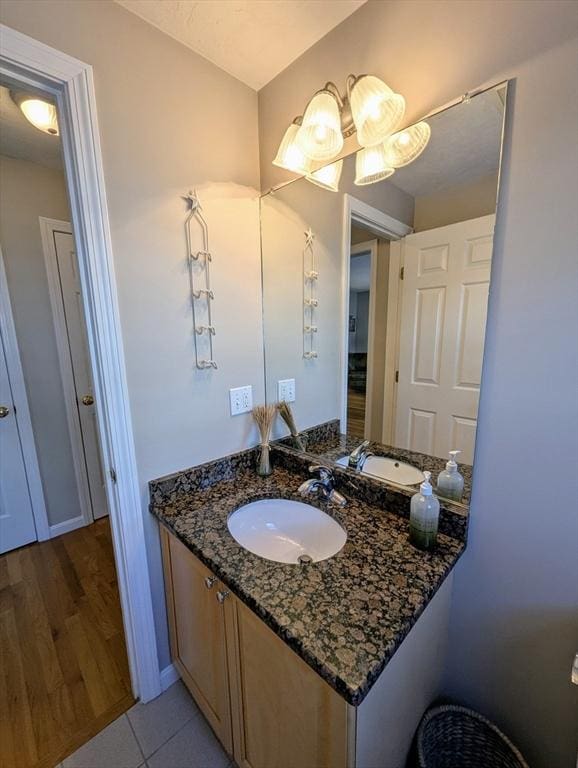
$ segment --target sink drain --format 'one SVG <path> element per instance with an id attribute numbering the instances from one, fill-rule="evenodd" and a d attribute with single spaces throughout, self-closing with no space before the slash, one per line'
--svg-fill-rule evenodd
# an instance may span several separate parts
<path id="1" fill-rule="evenodd" d="M 312 557 L 306 554 L 303 554 L 298 557 L 298 564 L 303 565 L 311 564 L 313 561 Z"/>

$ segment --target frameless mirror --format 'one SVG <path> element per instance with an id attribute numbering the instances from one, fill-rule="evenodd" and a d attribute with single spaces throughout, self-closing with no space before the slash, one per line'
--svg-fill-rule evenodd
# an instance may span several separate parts
<path id="1" fill-rule="evenodd" d="M 337 191 L 331 191 L 303 177 L 261 197 L 261 224 L 266 382 L 267 401 L 275 402 L 295 396 L 291 406 L 306 452 L 413 492 L 429 469 L 435 482 L 453 450 L 459 451 L 457 462 L 465 481 L 463 493 L 439 489 L 439 495 L 468 505 L 469 500 L 480 388 L 507 84 L 501 84 L 470 97 L 425 119 L 431 130 L 429 142 L 418 158 L 377 183 L 361 185 L 359 160 L 354 153 L 344 159 Z M 279 424 L 276 437 L 289 447 L 293 444 Z M 341 166 L 324 172 L 334 178 Z"/>

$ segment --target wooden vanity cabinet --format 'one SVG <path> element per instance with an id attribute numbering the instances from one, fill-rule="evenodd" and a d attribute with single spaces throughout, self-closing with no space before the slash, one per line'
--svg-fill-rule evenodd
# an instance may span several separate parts
<path id="1" fill-rule="evenodd" d="M 233 755 L 239 768 L 404 768 L 412 739 L 424 711 L 440 692 L 443 673 L 453 576 L 448 576 L 358 708 L 352 707 L 231 592 L 174 536 L 161 527 L 161 534 L 172 658 L 186 685 L 225 749 Z"/>
<path id="2" fill-rule="evenodd" d="M 161 527 L 161 534 L 172 659 L 193 697 L 226 750 L 233 755 L 239 768 L 352 768 L 355 761 L 355 710 L 220 582 L 211 573 L 186 547 L 165 529 Z"/>
<path id="3" fill-rule="evenodd" d="M 171 654 L 173 662 L 197 704 L 226 750 L 232 755 L 233 748 L 225 621 L 223 606 L 216 597 L 219 593 L 224 594 L 225 588 L 213 575 L 177 538 L 161 527 L 161 539 Z"/>

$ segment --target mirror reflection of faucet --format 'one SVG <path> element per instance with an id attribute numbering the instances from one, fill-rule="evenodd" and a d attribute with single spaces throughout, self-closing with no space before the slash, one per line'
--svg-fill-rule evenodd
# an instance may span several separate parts
<path id="1" fill-rule="evenodd" d="M 370 440 L 365 440 L 350 453 L 348 459 L 348 465 L 350 469 L 361 470 L 366 459 L 373 454 L 368 448 L 370 444 Z"/>

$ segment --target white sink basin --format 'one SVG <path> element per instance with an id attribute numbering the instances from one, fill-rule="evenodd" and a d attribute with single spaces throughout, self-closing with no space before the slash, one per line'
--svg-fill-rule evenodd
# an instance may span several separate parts
<path id="1" fill-rule="evenodd" d="M 237 542 L 246 549 L 255 554 L 266 559 L 283 563 L 298 563 L 300 556 L 307 556 L 314 562 L 326 559 L 336 554 L 345 544 L 347 536 L 343 528 L 331 517 L 319 509 L 304 503 L 281 499 L 267 499 L 253 502 L 243 506 L 231 514 L 228 520 L 228 529 Z"/>
<path id="2" fill-rule="evenodd" d="M 424 478 L 423 472 L 410 464 L 387 457 L 377 456 L 368 456 L 362 466 L 361 473 L 384 480 L 407 486 L 423 482 Z M 341 466 L 348 467 L 348 455 L 338 460 L 336 463 Z"/>

